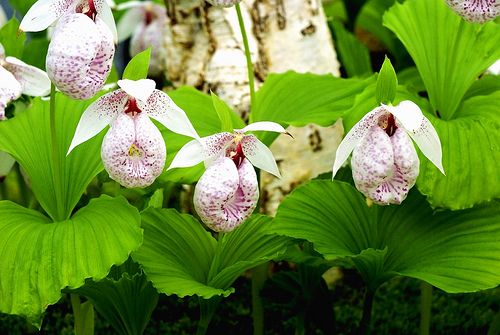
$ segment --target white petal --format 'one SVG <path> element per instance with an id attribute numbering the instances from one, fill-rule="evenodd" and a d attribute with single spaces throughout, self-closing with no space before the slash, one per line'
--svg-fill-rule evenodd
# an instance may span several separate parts
<path id="1" fill-rule="evenodd" d="M 119 43 L 124 41 L 132 35 L 132 34 L 145 18 L 145 12 L 143 8 L 138 6 L 141 6 L 141 2 L 134 1 L 135 8 L 132 8 L 123 15 L 117 25 L 118 39 Z M 123 4 L 129 4 L 128 2 Z"/>
<path id="2" fill-rule="evenodd" d="M 98 18 L 94 21 L 84 14 L 79 13 L 73 14 L 68 13 L 63 15 L 56 26 L 52 40 L 49 46 L 46 62 L 47 73 L 52 81 L 61 92 L 74 99 L 81 100 L 91 99 L 102 88 L 110 72 L 115 49 L 111 32 L 104 22 Z"/>
<path id="3" fill-rule="evenodd" d="M 151 95 L 155 89 L 155 85 L 156 85 L 154 81 L 150 79 L 143 79 L 135 81 L 128 79 L 118 80 L 118 86 L 121 88 L 131 96 L 145 103 L 146 103 L 148 99 Z"/>
<path id="4" fill-rule="evenodd" d="M 204 160 L 204 150 L 203 146 L 198 139 L 194 139 L 183 146 L 179 151 L 174 158 L 172 162 L 167 170 L 175 168 L 190 167 L 198 164 Z"/>
<path id="5" fill-rule="evenodd" d="M 270 131 L 274 132 L 287 133 L 287 132 L 284 127 L 277 123 L 268 121 L 260 121 L 262 122 L 258 122 L 252 123 L 240 130 L 234 130 L 238 133 L 244 133 L 250 131 Z"/>
<path id="6" fill-rule="evenodd" d="M 166 93 L 159 90 L 155 90 L 148 99 L 144 109 L 148 115 L 163 124 L 167 128 L 176 133 L 195 138 L 199 138 L 199 136 L 183 110 L 176 105 L 173 101 Z"/>
<path id="7" fill-rule="evenodd" d="M 116 10 L 119 11 L 136 7 L 141 6 L 145 3 L 141 1 L 128 1 L 119 4 L 116 6 Z"/>
<path id="8" fill-rule="evenodd" d="M 365 115 L 357 124 L 355 124 L 344 138 L 337 149 L 336 154 L 335 161 L 333 167 L 333 174 L 332 178 L 335 176 L 338 170 L 348 158 L 350 154 L 353 150 L 368 132 L 372 127 L 377 125 L 378 119 L 385 111 L 382 107 L 378 107 L 373 110 Z"/>
<path id="9" fill-rule="evenodd" d="M 269 148 L 260 141 L 253 135 L 245 135 L 241 141 L 242 148 L 244 154 L 252 164 L 258 168 L 266 171 L 272 174 L 281 179 L 282 178 L 280 174 L 274 157 L 272 153 Z"/>
<path id="10" fill-rule="evenodd" d="M 7 103 L 16 99 L 19 98 L 22 92 L 21 89 L 21 85 L 16 79 L 13 74 L 1 66 L 0 67 L 0 120 L 4 119 L 4 110 L 7 105 Z"/>
<path id="11" fill-rule="evenodd" d="M 67 155 L 78 145 L 86 141 L 96 135 L 109 124 L 112 122 L 115 117 L 123 111 L 128 98 L 128 96 L 124 90 L 118 90 L 107 94 L 99 98 L 95 101 L 86 109 L 81 118 L 76 129 L 75 133 L 68 151 Z"/>
<path id="12" fill-rule="evenodd" d="M 403 126 L 408 132 L 414 132 L 421 127 L 424 118 L 425 118 L 422 112 L 418 106 L 411 101 L 407 100 L 402 102 L 395 107 L 392 106 L 382 105 L 383 109 L 384 108 L 396 117 L 397 119 Z"/>
<path id="13" fill-rule="evenodd" d="M 110 177 L 127 188 L 138 187 L 142 188 L 151 185 L 154 181 L 162 172 L 165 164 L 166 152 L 165 144 L 160 132 L 145 113 L 140 113 L 133 117 L 121 112 L 112 123 L 110 128 L 103 140 L 101 151 L 101 155 L 104 166 Z"/>
<path id="14" fill-rule="evenodd" d="M 113 40 L 114 44 L 118 44 L 117 31 L 113 15 L 110 7 L 107 2 L 108 1 L 102 0 L 94 0 L 94 2 L 97 12 L 97 17 L 98 17 L 104 22 L 111 32 L 113 37 Z"/>
<path id="15" fill-rule="evenodd" d="M 0 42 L 0 60 L 3 60 L 5 57 L 5 51 L 3 46 Z"/>
<path id="16" fill-rule="evenodd" d="M 407 132 L 410 136 L 415 142 L 424 155 L 441 171 L 441 173 L 445 174 L 444 169 L 442 163 L 442 150 L 440 140 L 438 135 L 436 131 L 429 120 L 425 116 L 421 127 L 414 132 Z"/>
<path id="17" fill-rule="evenodd" d="M 44 30 L 58 19 L 70 7 L 74 0 L 39 0 L 28 10 L 21 23 L 19 29 L 26 32 L 35 32 Z"/>
<path id="18" fill-rule="evenodd" d="M 204 223 L 213 230 L 220 232 L 230 232 L 240 225 L 251 215 L 257 204 L 259 194 L 257 178 L 255 171 L 251 164 L 245 158 L 238 170 L 232 159 L 222 156 L 218 156 L 212 163 L 200 179 L 195 188 L 194 201 L 194 205 L 197 212 Z"/>
<path id="19" fill-rule="evenodd" d="M 234 135 L 227 132 L 219 133 L 209 136 L 193 140 L 183 146 L 176 156 L 168 169 L 179 167 L 186 167 L 193 166 L 203 161 L 206 161 L 220 153 L 224 147 L 226 147 L 230 142 L 234 140 Z M 210 164 L 206 164 L 207 167 Z"/>
<path id="20" fill-rule="evenodd" d="M 0 182 L 2 181 L 11 170 L 15 162 L 15 159 L 6 152 L 1 150 L 0 151 Z"/>
<path id="21" fill-rule="evenodd" d="M 44 96 L 50 94 L 50 80 L 47 74 L 43 71 L 35 67 L 29 65 L 15 58 L 11 57 L 8 57 L 5 59 L 6 63 L 5 67 L 14 75 L 21 85 L 22 93 L 32 96 Z"/>
<path id="22" fill-rule="evenodd" d="M 0 7 L 0 28 L 4 26 L 7 22 L 8 21 L 6 16 L 5 12 L 1 6 Z"/>

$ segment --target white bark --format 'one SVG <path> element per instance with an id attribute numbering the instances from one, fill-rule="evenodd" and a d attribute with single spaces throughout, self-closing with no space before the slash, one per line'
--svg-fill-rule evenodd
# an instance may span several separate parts
<path id="1" fill-rule="evenodd" d="M 167 77 L 177 87 L 184 85 L 194 86 L 205 92 L 213 91 L 246 120 L 250 107 L 250 98 L 245 53 L 235 8 L 222 9 L 213 7 L 202 0 L 166 0 L 169 23 L 166 36 L 167 52 Z M 339 66 L 320 0 L 243 0 L 241 4 L 242 13 L 249 42 L 251 55 L 254 68 L 256 90 L 261 86 L 268 73 L 280 73 L 290 70 L 320 74 L 328 74 L 339 75 Z M 295 187 L 322 172 L 331 170 L 335 151 L 342 133 L 341 127 L 335 126 L 324 128 L 310 125 L 302 128 L 289 129 L 296 139 L 292 140 L 286 136 L 281 136 L 271 147 L 278 161 L 284 180 L 279 180 L 264 174 L 262 180 L 263 188 L 263 208 L 266 213 L 273 214 L 278 203 Z"/>

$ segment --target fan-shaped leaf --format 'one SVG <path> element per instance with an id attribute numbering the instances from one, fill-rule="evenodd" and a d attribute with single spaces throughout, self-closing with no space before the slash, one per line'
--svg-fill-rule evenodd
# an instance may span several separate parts
<path id="1" fill-rule="evenodd" d="M 50 219 L 38 212 L 24 208 L 9 201 L 0 201 L 0 312 L 25 316 L 29 322 L 40 327 L 43 312 L 48 305 L 56 303 L 61 298 L 61 288 L 76 288 L 84 284 L 85 278 L 93 278 L 99 280 L 105 277 L 113 264 L 121 264 L 127 259 L 131 251 L 137 249 L 142 240 L 142 231 L 139 227 L 139 212 L 123 198 L 114 199 L 107 196 L 102 196 L 98 199 L 92 199 L 90 203 L 73 215 L 72 219 L 50 224 Z"/>
<path id="2" fill-rule="evenodd" d="M 424 197 L 413 188 L 406 200 L 400 205 L 380 206 L 374 204 L 370 210 L 364 199 L 355 188 L 345 183 L 335 181 L 317 180 L 308 183 L 294 190 L 279 206 L 276 217 L 271 226 L 270 231 L 296 238 L 305 239 L 314 243 L 314 247 L 327 258 L 342 257 L 346 256 L 352 259 L 369 285 L 373 289 L 389 278 L 397 274 L 409 276 L 424 280 L 448 292 L 469 292 L 494 287 L 500 283 L 500 206 L 495 202 L 488 205 L 461 211 L 443 211 L 434 213 Z"/>

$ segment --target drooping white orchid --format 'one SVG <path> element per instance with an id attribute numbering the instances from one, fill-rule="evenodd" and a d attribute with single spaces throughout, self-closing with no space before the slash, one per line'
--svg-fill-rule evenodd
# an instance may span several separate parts
<path id="1" fill-rule="evenodd" d="M 351 163 L 354 181 L 358 190 L 378 204 L 385 205 L 392 203 L 399 204 L 406 198 L 408 192 L 415 183 L 419 173 L 419 160 L 414 146 L 410 138 L 412 138 L 426 157 L 443 173 L 441 144 L 437 133 L 430 122 L 423 114 L 418 106 L 410 101 L 403 101 L 397 107 L 382 105 L 366 114 L 347 134 L 337 149 L 333 170 L 333 177 L 352 152 L 353 152 Z"/>
<path id="2" fill-rule="evenodd" d="M 490 21 L 494 19 L 500 15 L 500 0 L 445 0 L 446 4 L 454 11 L 460 16 L 470 23 L 484 23 Z"/>
<path id="3" fill-rule="evenodd" d="M 4 26 L 7 22 L 7 18 L 5 12 L 2 7 L 1 5 L 0 7 L 0 28 Z"/>
<path id="4" fill-rule="evenodd" d="M 105 0 L 39 0 L 29 10 L 20 25 L 20 31 L 39 31 L 45 29 L 59 18 L 49 45 L 46 61 L 46 67 L 48 75 L 57 88 L 62 92 L 73 99 L 84 100 L 91 98 L 102 88 L 111 70 L 113 56 L 115 51 L 116 35 L 116 29 L 111 11 Z"/>
<path id="5" fill-rule="evenodd" d="M 149 69 L 148 74 L 153 77 L 157 77 L 162 75 L 166 60 L 166 50 L 164 34 L 167 22 L 166 10 L 164 6 L 150 1 L 130 1 L 119 5 L 116 9 L 129 9 L 121 18 L 117 25 L 117 29 L 119 38 L 118 42 L 122 42 L 131 36 L 129 55 L 133 57 L 151 46 L 151 51 Z"/>
<path id="6" fill-rule="evenodd" d="M 103 160 L 104 166 L 110 177 L 126 187 L 145 187 L 151 184 L 161 173 L 164 167 L 166 154 L 165 144 L 160 132 L 152 122 L 150 117 L 160 122 L 171 131 L 191 137 L 198 138 L 197 134 L 183 110 L 178 107 L 167 94 L 155 88 L 154 80 L 144 79 L 136 81 L 125 79 L 118 81 L 120 89 L 104 95 L 91 104 L 82 115 L 69 149 L 68 154 L 78 145 L 93 137 L 110 124 L 110 128 L 105 137 L 101 149 L 101 156 Z"/>
<path id="7" fill-rule="evenodd" d="M 241 129 L 235 129 L 234 133 L 224 132 L 190 141 L 181 149 L 174 159 L 169 169 L 181 167 L 193 166 L 203 161 L 208 167 L 196 186 L 194 196 L 194 205 L 197 212 L 204 223 L 214 231 L 223 232 L 230 232 L 239 226 L 251 215 L 257 204 L 259 193 L 257 178 L 253 165 L 274 175 L 281 178 L 276 162 L 269 148 L 260 141 L 252 134 L 244 134 L 249 131 L 270 131 L 290 134 L 280 125 L 273 122 L 255 122 Z"/>
<path id="8" fill-rule="evenodd" d="M 8 102 L 12 101 L 18 98 L 23 94 L 34 96 L 43 96 L 49 94 L 50 90 L 50 80 L 45 72 L 35 67 L 29 65 L 13 57 L 5 57 L 5 52 L 3 47 L 0 43 L 0 120 L 5 119 L 5 108 Z"/>
<path id="9" fill-rule="evenodd" d="M 243 0 L 207 0 L 207 2 L 208 2 L 214 6 L 219 7 L 230 7 L 241 2 Z"/>

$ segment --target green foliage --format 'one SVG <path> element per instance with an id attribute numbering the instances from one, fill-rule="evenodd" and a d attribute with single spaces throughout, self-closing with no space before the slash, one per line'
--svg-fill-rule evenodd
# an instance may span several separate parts
<path id="1" fill-rule="evenodd" d="M 195 295 L 207 299 L 217 296 L 227 297 L 233 290 L 230 286 L 244 271 L 278 256 L 285 251 L 287 239 L 273 235 L 265 235 L 264 231 L 269 226 L 271 218 L 265 216 L 253 215 L 241 226 L 231 233 L 219 236 L 218 242 L 191 215 L 181 214 L 174 210 L 149 208 L 142 213 L 142 226 L 144 230 L 144 243 L 138 250 L 132 254 L 133 258 L 143 266 L 144 271 L 158 291 L 168 295 L 175 294 L 180 297 Z"/>
<path id="2" fill-rule="evenodd" d="M 0 30 L 0 42 L 5 50 L 5 55 L 10 56 L 21 59 L 23 54 L 23 46 L 26 40 L 26 34 L 22 33 L 18 36 L 19 21 L 13 16 Z"/>
<path id="3" fill-rule="evenodd" d="M 227 104 L 219 98 L 212 92 L 211 93 L 211 94 L 213 105 L 216 111 L 221 123 L 221 131 L 224 132 L 233 132 L 233 127 L 231 117 L 231 113 L 235 113 L 227 106 Z"/>
<path id="4" fill-rule="evenodd" d="M 148 71 L 151 51 L 151 45 L 149 48 L 141 52 L 131 59 L 125 68 L 123 74 L 122 79 L 128 79 L 136 81 L 138 80 L 147 78 Z"/>
<path id="5" fill-rule="evenodd" d="M 393 102 L 395 98 L 398 84 L 398 80 L 394 69 L 392 66 L 391 62 L 386 56 L 377 78 L 377 83 L 375 93 L 375 99 L 377 103 L 381 103 L 388 104 Z"/>
<path id="6" fill-rule="evenodd" d="M 53 223 L 43 214 L 20 206 L 8 201 L 0 201 L 0 271 L 0 288 L 0 312 L 22 315 L 31 323 L 40 328 L 43 311 L 51 304 L 57 303 L 61 296 L 61 288 L 76 288 L 83 285 L 86 278 L 93 278 L 99 280 L 105 277 L 113 264 L 122 264 L 128 257 L 130 252 L 138 248 L 142 240 L 142 231 L 139 227 L 139 212 L 123 198 L 114 199 L 104 195 L 97 199 L 94 199 L 86 206 L 73 215 L 71 219 Z"/>
<path id="7" fill-rule="evenodd" d="M 488 66 L 500 58 L 500 25 L 491 21 L 483 25 L 474 25 L 466 22 L 449 8 L 443 0 L 414 0 L 407 1 L 403 4 L 396 3 L 384 16 L 384 25 L 393 31 L 404 45 L 412 57 L 419 71 L 426 88 L 435 116 L 438 112 L 445 121 L 453 119 L 466 92 Z"/>
<path id="8" fill-rule="evenodd" d="M 269 232 L 276 233 L 313 242 L 315 249 L 327 258 L 347 257 L 355 264 L 369 287 L 373 290 L 395 275 L 403 275 L 421 279 L 448 292 L 471 292 L 496 286 L 500 280 L 500 246 L 497 242 L 500 238 L 500 206 L 496 203 L 467 210 L 434 212 L 423 196 L 413 189 L 401 205 L 381 206 L 373 205 L 369 209 L 365 200 L 354 187 L 348 184 L 335 181 L 318 180 L 309 182 L 293 191 L 280 205 Z"/>
<path id="9" fill-rule="evenodd" d="M 33 191 L 37 199 L 48 215 L 56 221 L 62 221 L 68 218 L 89 183 L 103 168 L 100 156 L 100 149 L 104 132 L 80 145 L 67 156 L 66 155 L 80 117 L 83 112 L 92 101 L 75 101 L 61 94 L 56 94 L 56 135 L 60 175 L 56 176 L 54 172 L 50 125 L 50 102 L 36 98 L 31 109 L 7 121 L 0 122 L 0 149 L 10 153 L 28 173 Z M 59 179 L 59 183 L 54 182 L 55 177 Z"/>
<path id="10" fill-rule="evenodd" d="M 312 123 L 322 126 L 330 126 L 347 111 L 352 107 L 356 95 L 360 93 L 369 85 L 375 82 L 375 75 L 364 79 L 348 79 L 338 78 L 328 75 L 301 74 L 290 71 L 283 74 L 270 74 L 262 87 L 257 93 L 257 107 L 250 115 L 251 122 L 264 121 L 271 121 L 286 125 L 290 125 L 299 127 Z M 269 146 L 278 135 L 274 133 L 267 132 L 258 139 Z"/>
<path id="11" fill-rule="evenodd" d="M 369 76 L 373 74 L 369 52 L 365 45 L 360 42 L 355 35 L 347 30 L 342 23 L 337 20 L 328 21 L 335 34 L 336 48 L 344 68 L 348 77 L 359 77 L 361 78 Z"/>

